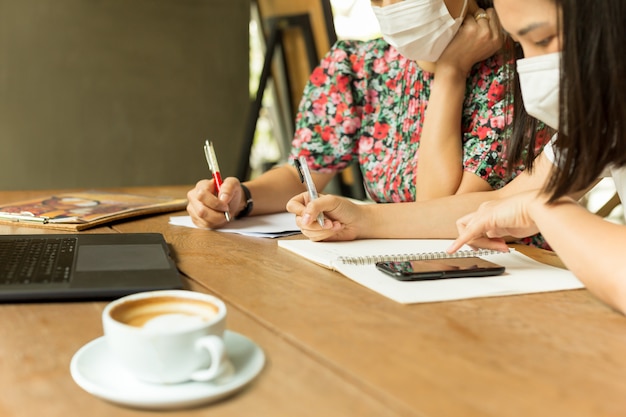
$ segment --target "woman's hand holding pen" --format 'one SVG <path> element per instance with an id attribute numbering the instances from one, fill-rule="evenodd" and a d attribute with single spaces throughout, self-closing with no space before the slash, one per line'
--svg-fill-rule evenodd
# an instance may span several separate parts
<path id="1" fill-rule="evenodd" d="M 233 217 L 240 212 L 245 204 L 243 191 L 240 183 L 238 179 L 234 177 L 228 177 L 223 181 L 219 195 L 217 195 L 217 188 L 214 180 L 202 180 L 198 182 L 194 188 L 187 193 L 188 203 L 187 210 L 194 224 L 199 227 L 206 228 L 218 228 L 228 223 L 223 213 L 229 211 Z"/>
<path id="2" fill-rule="evenodd" d="M 301 229 L 303 234 L 313 241 L 340 241 L 353 240 L 357 238 L 361 229 L 361 224 L 363 217 L 361 213 L 360 206 L 355 204 L 344 198 L 331 195 L 321 195 L 315 200 L 311 202 L 308 192 L 304 192 L 295 196 L 288 202 L 286 207 L 288 211 L 296 215 L 296 223 Z M 323 228 L 318 224 L 317 219 L 318 214 L 323 212 L 325 218 Z"/>

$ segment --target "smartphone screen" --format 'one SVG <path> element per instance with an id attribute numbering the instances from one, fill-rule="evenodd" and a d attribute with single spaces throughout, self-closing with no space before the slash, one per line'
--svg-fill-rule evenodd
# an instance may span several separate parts
<path id="1" fill-rule="evenodd" d="M 506 269 L 502 266 L 478 257 L 469 257 L 467 258 L 445 259 L 396 262 L 380 262 L 376 263 L 376 267 L 380 270 L 399 280 L 404 281 L 435 280 L 440 279 L 472 277 L 492 276 L 502 274 Z"/>

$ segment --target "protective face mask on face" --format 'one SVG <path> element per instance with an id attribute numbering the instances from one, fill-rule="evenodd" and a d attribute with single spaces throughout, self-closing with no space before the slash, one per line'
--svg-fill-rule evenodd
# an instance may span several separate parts
<path id="1" fill-rule="evenodd" d="M 463 21 L 468 0 L 465 0 L 461 15 L 455 19 L 451 17 L 443 0 L 407 0 L 384 7 L 371 6 L 378 20 L 383 37 L 388 43 L 396 48 L 401 55 L 413 60 L 420 61 L 436 62 L 456 34 Z"/>
<path id="2" fill-rule="evenodd" d="M 549 54 L 517 60 L 517 71 L 519 75 L 521 92 L 524 106 L 528 114 L 542 121 L 554 129 L 559 129 L 559 97 L 560 75 L 560 65 L 561 53 L 557 52 Z"/>

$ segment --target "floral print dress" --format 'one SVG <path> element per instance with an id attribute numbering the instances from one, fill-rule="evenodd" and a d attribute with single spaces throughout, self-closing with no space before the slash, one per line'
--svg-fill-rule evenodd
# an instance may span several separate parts
<path id="1" fill-rule="evenodd" d="M 368 41 L 338 41 L 312 73 L 304 91 L 296 121 L 296 130 L 292 144 L 291 159 L 305 155 L 312 171 L 331 173 L 341 171 L 354 162 L 358 163 L 364 179 L 364 187 L 375 202 L 407 202 L 415 200 L 415 185 L 419 156 L 420 137 L 434 74 L 421 70 L 414 61 L 405 58 L 381 38 Z M 508 176 L 503 142 L 507 117 L 511 117 L 512 105 L 505 100 L 503 57 L 496 55 L 475 65 L 468 76 L 461 123 L 463 154 L 463 169 L 485 179 L 493 189 L 500 188 L 524 168 L 521 163 L 516 166 L 513 175 Z M 537 142 L 543 143 L 550 139 L 546 136 Z"/>

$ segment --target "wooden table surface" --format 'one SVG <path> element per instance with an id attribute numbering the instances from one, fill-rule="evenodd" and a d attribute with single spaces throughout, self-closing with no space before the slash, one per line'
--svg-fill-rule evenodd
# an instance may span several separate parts
<path id="1" fill-rule="evenodd" d="M 605 416 L 626 416 L 626 318 L 595 299 L 587 290 L 579 290 L 410 305 L 398 304 L 340 275 L 277 247 L 276 240 L 250 237 L 168 225 L 169 213 L 120 223 L 86 232 L 160 232 L 165 236 L 190 289 L 216 294 L 229 305 L 228 327 L 251 338 L 261 346 L 268 358 L 263 372 L 246 389 L 222 401 L 194 409 L 163 413 L 168 415 L 263 416 Z M 1 416 L 138 416 L 156 413 L 116 406 L 91 396 L 75 384 L 68 371 L 72 355 L 87 342 L 102 335 L 100 316 L 105 302 L 78 302 L 74 303 L 32 303 L 0 305 L 0 360 Z M 156 195 L 183 196 L 188 187 L 165 187 L 157 189 L 131 188 L 124 191 Z M 0 203 L 38 195 L 42 192 L 0 192 Z M 0 233 L 40 233 L 40 229 L 0 225 Z M 553 254 L 537 251 L 526 251 L 533 256 L 553 264 L 560 263 Z"/>

